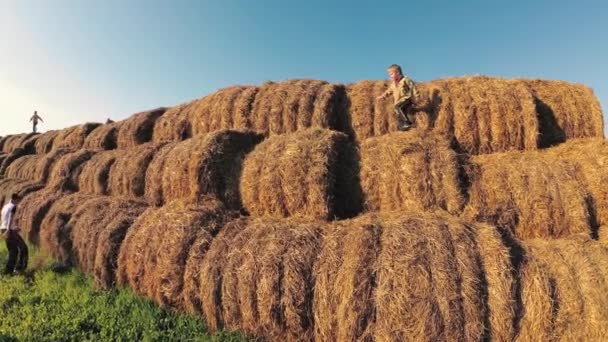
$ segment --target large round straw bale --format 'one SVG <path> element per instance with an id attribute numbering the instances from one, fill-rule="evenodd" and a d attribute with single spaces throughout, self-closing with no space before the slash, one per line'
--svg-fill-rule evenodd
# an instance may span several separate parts
<path id="1" fill-rule="evenodd" d="M 158 118 L 162 116 L 167 109 L 162 107 L 152 110 L 134 114 L 128 118 L 117 123 L 118 124 L 117 141 L 117 147 L 120 149 L 127 149 L 152 141 L 154 126 Z"/>
<path id="2" fill-rule="evenodd" d="M 221 89 L 203 98 L 188 104 L 183 110 L 192 123 L 192 129 L 193 135 L 203 134 L 222 129 L 250 129 L 266 133 L 270 135 L 288 133 L 312 127 L 328 128 L 337 129 L 345 120 L 345 112 L 344 105 L 345 101 L 344 86 L 328 83 L 324 81 L 301 79 L 293 79 L 282 82 L 266 82 L 261 87 L 249 86 L 234 86 Z"/>
<path id="3" fill-rule="evenodd" d="M 31 155 L 25 155 L 13 161 L 7 168 L 4 176 L 8 178 L 28 179 L 36 177 L 35 176 L 38 162 L 45 157 L 41 155 L 29 154 Z"/>
<path id="4" fill-rule="evenodd" d="M 133 222 L 147 207 L 143 202 L 107 197 L 99 197 L 90 200 L 76 210 L 68 223 L 71 227 L 71 237 L 74 254 L 74 264 L 78 265 L 83 271 L 94 276 L 96 283 L 103 288 L 111 287 L 115 281 L 114 275 L 119 247 L 128 229 Z"/>
<path id="5" fill-rule="evenodd" d="M 241 93 L 249 87 L 237 85 L 221 89 L 201 99 L 199 103 L 196 103 L 196 107 L 191 106 L 189 112 L 192 124 L 192 129 L 193 135 L 205 134 L 217 130 L 234 128 L 234 123 L 233 116 L 235 111 L 234 109 L 236 101 Z"/>
<path id="6" fill-rule="evenodd" d="M 61 148 L 74 149 L 74 150 L 82 148 L 85 141 L 88 135 L 101 125 L 100 123 L 87 123 L 66 129 L 64 129 L 57 137 L 54 142 L 53 148 Z"/>
<path id="7" fill-rule="evenodd" d="M 97 285 L 103 288 L 108 288 L 116 285 L 116 272 L 118 268 L 118 258 L 121 245 L 128 231 L 138 217 L 145 209 L 142 206 L 131 208 L 127 210 L 122 209 L 119 214 L 110 221 L 99 235 L 95 259 L 94 272 L 94 277 Z"/>
<path id="8" fill-rule="evenodd" d="M 2 163 L 0 166 L 0 178 L 5 177 L 8 169 L 13 162 L 26 155 L 28 155 L 27 151 L 24 150 L 24 149 L 18 148 L 9 153 L 4 157 L 3 158 Z"/>
<path id="9" fill-rule="evenodd" d="M 66 154 L 59 158 L 53 165 L 48 181 L 48 187 L 52 187 L 61 191 L 78 191 L 78 180 L 84 164 L 92 158 L 95 154 L 94 151 L 81 149 L 77 151 Z"/>
<path id="10" fill-rule="evenodd" d="M 223 278 L 222 287 L 222 308 L 225 327 L 229 329 L 238 329 L 257 336 L 261 336 L 271 340 L 307 341 L 313 338 L 312 300 L 314 287 L 313 266 L 320 249 L 323 223 L 305 222 L 280 219 L 255 219 L 247 222 L 247 227 L 235 237 L 225 255 L 226 262 L 222 271 Z"/>
<path id="11" fill-rule="evenodd" d="M 351 217 L 361 210 L 361 193 L 359 182 L 358 157 L 354 147 L 343 133 L 315 128 L 284 135 L 274 136 L 259 144 L 245 159 L 240 185 L 240 189 L 244 207 L 253 215 L 261 216 L 266 215 L 281 217 L 297 216 L 302 217 L 324 219 Z"/>
<path id="12" fill-rule="evenodd" d="M 461 167 L 456 153 L 450 148 L 449 141 L 442 136 L 420 132 L 398 132 L 368 139 L 361 144 L 361 182 L 366 209 L 373 211 L 400 211 L 404 210 L 421 211 L 443 209 L 455 214 L 459 213 L 462 209 L 464 204 L 464 190 L 461 186 Z"/>
<path id="13" fill-rule="evenodd" d="M 570 139 L 588 137 L 604 137 L 604 125 L 602 111 L 598 100 L 591 89 L 581 84 L 570 83 L 562 81 L 556 81 L 533 79 L 522 79 L 521 81 L 529 88 L 534 97 L 540 125 L 540 145 L 544 147 L 555 145 Z"/>
<path id="14" fill-rule="evenodd" d="M 86 138 L 82 147 L 86 149 L 99 150 L 111 150 L 117 148 L 117 139 L 118 123 L 110 123 L 101 125 L 94 129 Z"/>
<path id="15" fill-rule="evenodd" d="M 44 133 L 40 134 L 40 136 L 36 139 L 35 148 L 37 154 L 43 154 L 50 153 L 54 146 L 55 139 L 59 136 L 62 131 L 58 130 L 52 130 Z"/>
<path id="16" fill-rule="evenodd" d="M 196 199 L 208 195 L 213 195 L 223 201 L 230 208 L 240 209 L 242 205 L 238 186 L 244 157 L 262 139 L 262 135 L 251 132 L 227 131 L 217 131 L 213 133 L 197 136 L 179 143 L 171 144 L 158 152 L 148 169 L 146 182 L 147 188 L 146 196 L 150 204 L 157 205 L 176 199 Z"/>
<path id="17" fill-rule="evenodd" d="M 42 222 L 49 210 L 51 205 L 57 201 L 64 194 L 48 189 L 42 189 L 40 190 L 29 194 L 23 198 L 16 213 L 16 219 L 17 225 L 21 230 L 21 235 L 34 245 L 39 245 L 39 235 Z"/>
<path id="18" fill-rule="evenodd" d="M 227 254 L 230 247 L 244 244 L 243 235 L 238 240 L 234 238 L 244 230 L 247 224 L 247 219 L 241 218 L 227 223 L 219 232 L 212 241 L 202 261 L 199 269 L 200 281 L 199 285 L 200 291 L 201 311 L 203 312 L 206 324 L 211 331 L 216 331 L 224 327 L 225 317 L 223 306 L 223 299 L 225 295 L 223 292 L 224 273 L 222 272 L 227 265 Z M 186 295 L 191 295 L 191 292 L 187 292 Z"/>
<path id="19" fill-rule="evenodd" d="M 56 149 L 47 154 L 41 155 L 26 155 L 14 161 L 6 170 L 6 175 L 13 178 L 18 178 L 40 182 L 46 182 L 48 179 L 52 169 L 64 156 L 69 155 L 73 151 L 64 149 Z"/>
<path id="20" fill-rule="evenodd" d="M 151 208 L 145 211 L 135 222 L 129 230 L 121 247 L 118 262 L 118 285 L 128 285 L 138 293 L 145 295 L 166 307 L 182 308 L 183 301 L 182 296 L 184 281 L 184 270 L 190 249 L 196 238 L 202 234 L 211 239 L 231 215 L 218 200 L 208 198 L 197 204 L 188 203 L 184 201 L 174 201 L 160 208 Z"/>
<path id="21" fill-rule="evenodd" d="M 476 156 L 470 160 L 468 175 L 471 185 L 469 192 L 469 202 L 465 209 L 464 216 L 470 220 L 486 222 L 510 230 L 520 239 L 539 238 L 556 238 L 578 233 L 592 233 L 591 218 L 585 198 L 585 190 L 580 187 L 575 177 L 576 169 L 571 163 L 560 160 L 546 153 L 534 151 L 516 152 L 481 156 Z"/>
<path id="22" fill-rule="evenodd" d="M 315 335 L 318 340 L 396 340 L 441 339 L 454 340 L 479 340 L 487 337 L 488 295 L 485 285 L 485 275 L 474 228 L 446 215 L 416 214 L 405 214 L 399 218 L 381 217 L 366 215 L 353 220 L 336 222 L 328 231 L 315 270 L 316 282 L 314 296 Z"/>
<path id="23" fill-rule="evenodd" d="M 170 169 L 176 167 L 169 164 L 168 165 L 169 157 L 177 146 L 185 142 L 171 142 L 167 143 L 161 148 L 155 154 L 146 171 L 145 192 L 145 197 L 149 204 L 155 206 L 160 206 L 165 202 L 165 198 L 163 194 L 163 178 L 165 173 L 172 172 Z M 182 184 L 183 187 L 187 187 L 189 184 Z M 186 144 L 190 145 L 189 140 L 186 140 Z M 182 169 L 183 172 L 187 172 L 187 170 Z"/>
<path id="24" fill-rule="evenodd" d="M 21 133 L 23 134 L 10 135 L 5 138 L 2 151 L 6 153 L 10 153 L 18 149 L 22 149 L 26 150 L 28 154 L 34 153 L 33 149 L 29 151 L 23 147 L 28 144 L 24 144 L 33 137 L 37 135 L 37 133 Z"/>
<path id="25" fill-rule="evenodd" d="M 289 133 L 311 127 L 336 129 L 344 100 L 342 94 L 336 90 L 340 87 L 323 81 L 294 79 L 278 83 L 268 82 L 261 86 L 257 93 L 251 109 L 250 120 L 253 129 L 275 134 Z"/>
<path id="26" fill-rule="evenodd" d="M 49 252 L 51 256 L 61 262 L 69 264 L 74 260 L 73 254 L 71 234 L 72 227 L 69 222 L 72 216 L 80 206 L 86 205 L 87 201 L 93 198 L 91 195 L 76 193 L 64 195 L 52 204 L 48 212 L 42 221 L 39 235 L 41 248 Z"/>
<path id="27" fill-rule="evenodd" d="M 606 336 L 606 324 L 608 320 L 608 312 L 605 295 L 607 290 L 606 285 L 605 267 L 608 260 L 608 251 L 597 242 L 573 239 L 552 241 L 536 239 L 525 242 L 526 259 L 521 277 L 522 287 L 523 314 L 518 338 L 524 340 L 600 340 Z"/>
<path id="28" fill-rule="evenodd" d="M 168 109 L 155 123 L 152 141 L 156 143 L 184 140 L 192 136 L 192 129 L 188 110 L 196 100 L 189 103 L 175 106 Z"/>
<path id="29" fill-rule="evenodd" d="M 21 198 L 22 198 L 32 192 L 37 191 L 44 187 L 44 184 L 37 182 L 27 180 L 10 178 L 2 178 L 0 181 L 0 205 L 2 205 L 9 200 L 12 194 L 17 194 Z"/>
<path id="30" fill-rule="evenodd" d="M 103 151 L 95 154 L 84 164 L 78 178 L 78 187 L 79 191 L 86 193 L 102 195 L 108 195 L 108 184 L 110 171 L 118 156 L 121 152 L 111 150 L 113 151 Z"/>
<path id="31" fill-rule="evenodd" d="M 557 159 L 571 163 L 577 166 L 575 176 L 579 183 L 580 187 L 586 190 L 587 194 L 586 200 L 592 217 L 592 229 L 595 230 L 602 226 L 608 225 L 608 187 L 605 185 L 608 184 L 608 143 L 602 138 L 590 138 L 586 139 L 576 139 L 570 140 L 553 148 L 545 150 Z"/>
<path id="32" fill-rule="evenodd" d="M 118 153 L 115 161 L 110 171 L 107 190 L 110 195 L 116 196 L 139 197 L 143 196 L 145 192 L 145 182 L 147 169 L 155 154 L 163 145 L 161 144 L 146 143 Z"/>

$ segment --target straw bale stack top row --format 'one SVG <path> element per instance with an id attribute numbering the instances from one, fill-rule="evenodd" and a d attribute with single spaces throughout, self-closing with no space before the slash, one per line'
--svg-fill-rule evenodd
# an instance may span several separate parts
<path id="1" fill-rule="evenodd" d="M 221 89 L 207 96 L 169 108 L 160 108 L 135 114 L 125 120 L 103 125 L 90 123 L 41 134 L 25 134 L 11 135 L 0 138 L 0 149 L 5 157 L 22 149 L 27 153 L 47 153 L 55 148 L 126 149 L 151 141 L 155 143 L 179 141 L 218 130 L 232 129 L 257 131 L 268 136 L 294 132 L 310 127 L 327 128 L 346 133 L 353 141 L 362 142 L 369 137 L 380 136 L 398 130 L 391 100 L 375 100 L 388 86 L 388 81 L 362 81 L 346 85 L 306 79 L 293 79 L 282 82 L 267 82 L 259 86 L 233 86 Z M 603 137 L 603 116 L 600 105 L 592 90 L 583 85 L 564 82 L 533 79 L 507 79 L 482 76 L 469 76 L 442 79 L 419 83 L 420 93 L 414 108 L 418 129 L 448 136 L 460 151 L 473 155 L 518 150 L 530 150 L 552 146 L 574 138 Z"/>

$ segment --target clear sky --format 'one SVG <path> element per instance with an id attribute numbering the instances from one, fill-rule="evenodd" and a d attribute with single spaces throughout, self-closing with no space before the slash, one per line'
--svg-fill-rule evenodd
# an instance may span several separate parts
<path id="1" fill-rule="evenodd" d="M 139 111 L 160 106 L 170 106 L 197 98 L 223 87 L 235 84 L 259 84 L 267 80 L 282 80 L 292 78 L 313 78 L 345 83 L 366 79 L 383 79 L 387 65 L 398 62 L 412 78 L 422 81 L 451 76 L 482 74 L 505 77 L 533 77 L 581 82 L 592 87 L 607 113 L 608 100 L 608 1 L 572 0 L 382 1 L 250 1 L 60 0 L 0 0 L 0 135 L 30 130 L 28 118 L 36 108 L 45 121 L 39 128 L 46 130 L 87 122 L 101 122 L 110 117 L 116 121 Z"/>

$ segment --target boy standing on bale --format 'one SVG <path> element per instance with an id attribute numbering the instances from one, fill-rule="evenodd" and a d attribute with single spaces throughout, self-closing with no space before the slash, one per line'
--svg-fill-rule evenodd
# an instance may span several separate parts
<path id="1" fill-rule="evenodd" d="M 389 88 L 381 95 L 377 97 L 377 100 L 384 99 L 392 94 L 394 99 L 394 109 L 397 117 L 398 127 L 399 131 L 405 131 L 411 128 L 413 123 L 409 116 L 415 100 L 418 95 L 418 92 L 415 83 L 409 78 L 403 74 L 400 65 L 394 64 L 388 67 L 387 71 L 391 81 Z"/>
<path id="2" fill-rule="evenodd" d="M 34 111 L 34 113 L 30 119 L 30 123 L 31 121 L 33 125 L 33 133 L 37 133 L 37 129 L 38 121 L 44 122 L 42 118 L 37 114 L 37 111 Z"/>
<path id="3" fill-rule="evenodd" d="M 18 233 L 19 229 L 13 222 L 18 203 L 20 199 L 17 194 L 12 194 L 10 201 L 2 208 L 1 215 L 0 234 L 4 237 L 9 254 L 4 274 L 9 275 L 22 273 L 26 269 L 28 260 L 28 251 L 27 246 L 24 241 Z"/>

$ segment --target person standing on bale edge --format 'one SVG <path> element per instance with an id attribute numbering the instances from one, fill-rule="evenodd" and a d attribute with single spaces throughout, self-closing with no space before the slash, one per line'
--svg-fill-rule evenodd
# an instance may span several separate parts
<path id="1" fill-rule="evenodd" d="M 14 221 L 15 214 L 20 197 L 16 194 L 12 194 L 11 198 L 7 204 L 1 209 L 1 216 L 0 233 L 5 240 L 9 255 L 4 273 L 5 275 L 20 274 L 26 269 L 28 261 L 28 248 L 24 241 L 18 233 L 19 228 L 15 226 Z"/>
<path id="2" fill-rule="evenodd" d="M 38 120 L 39 121 L 44 122 L 42 118 L 37 114 L 37 111 L 34 111 L 34 113 L 30 119 L 30 120 L 33 124 L 33 133 L 36 133 L 37 131 Z"/>
<path id="3" fill-rule="evenodd" d="M 413 120 L 409 116 L 415 101 L 418 95 L 418 91 L 415 82 L 403 74 L 400 65 L 394 64 L 388 67 L 387 71 L 391 81 L 389 88 L 384 93 L 377 97 L 377 100 L 384 99 L 392 94 L 394 99 L 394 109 L 397 117 L 398 129 L 401 131 L 405 131 L 411 128 L 413 124 Z"/>

